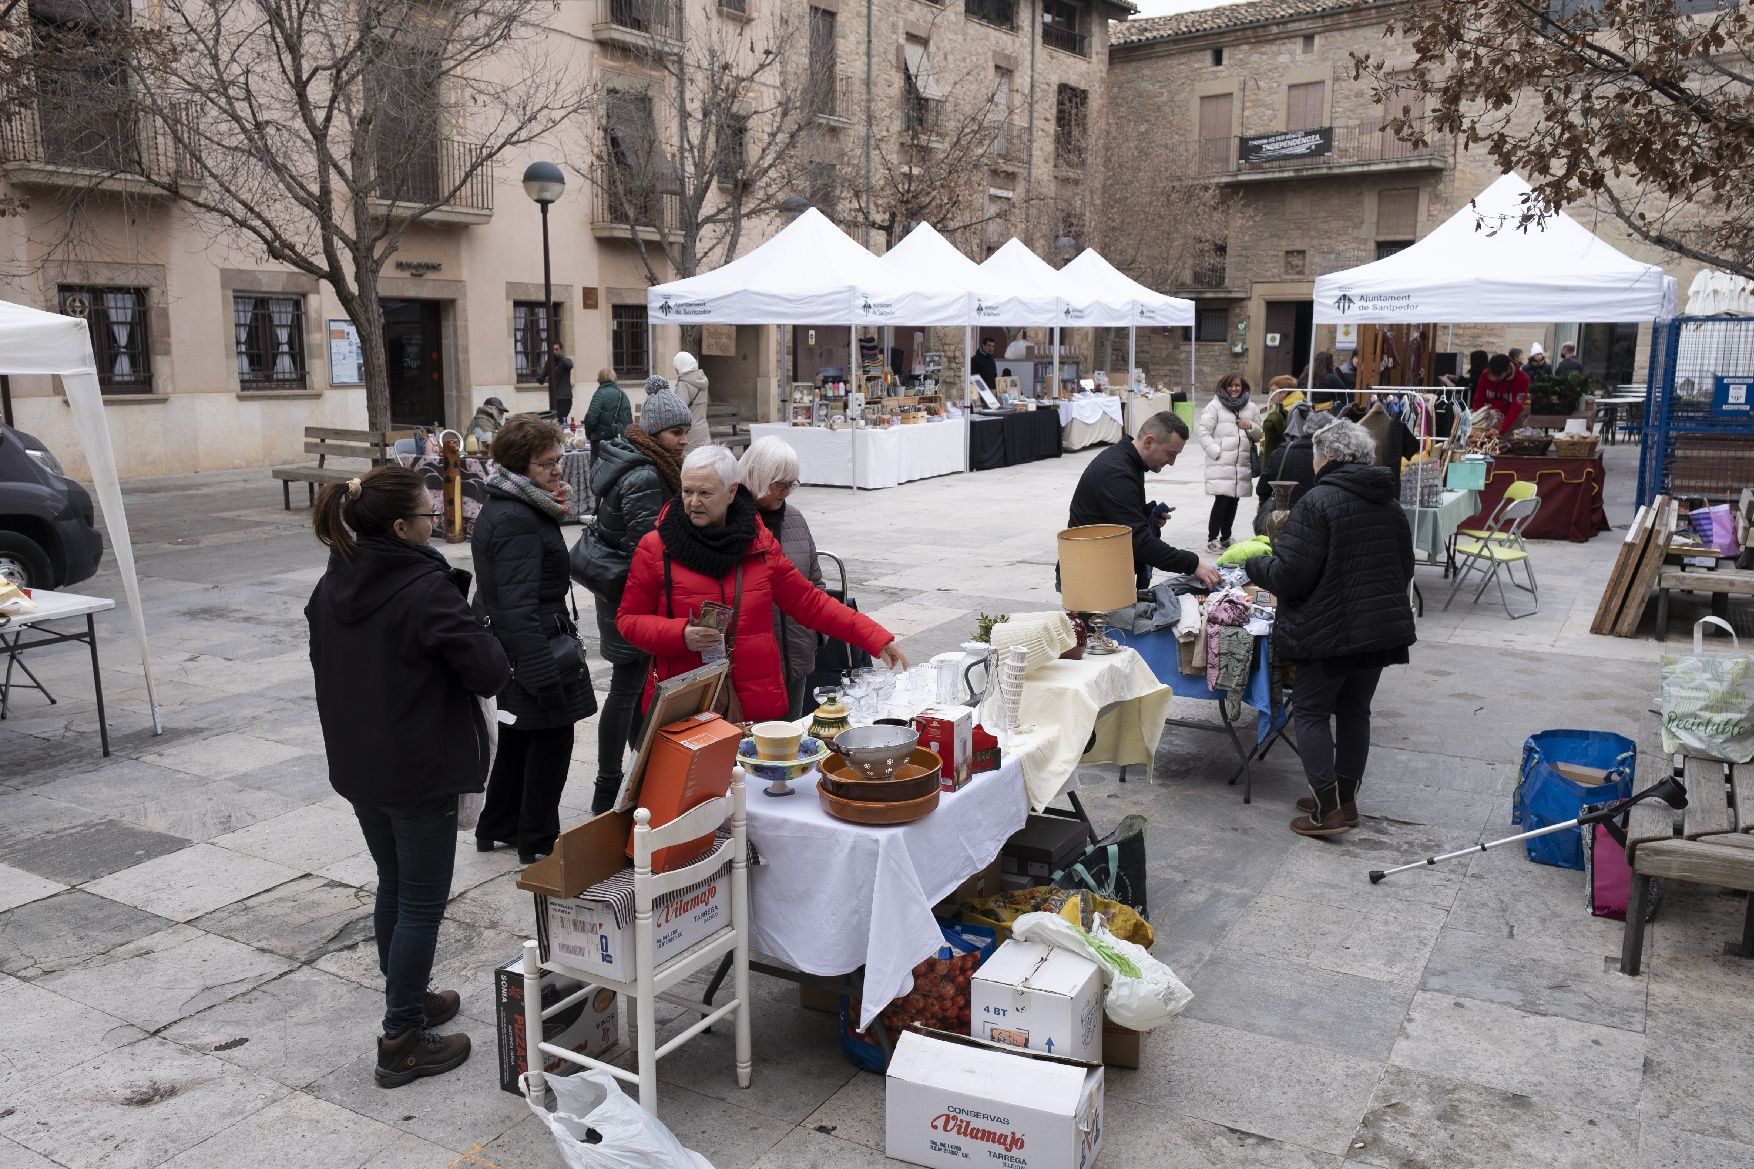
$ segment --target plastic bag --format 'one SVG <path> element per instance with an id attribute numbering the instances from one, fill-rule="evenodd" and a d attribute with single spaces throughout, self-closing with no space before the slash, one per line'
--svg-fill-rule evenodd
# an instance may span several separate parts
<path id="1" fill-rule="evenodd" d="M 1754 758 L 1754 656 L 1740 650 L 1739 640 L 1727 622 L 1715 617 L 1704 617 L 1694 624 L 1692 654 L 1663 656 L 1661 665 L 1662 723 L 1663 752 L 1681 752 L 1692 756 L 1740 764 Z M 1717 625 L 1732 636 L 1732 653 L 1709 653 L 1704 650 L 1702 625 Z"/>
<path id="2" fill-rule="evenodd" d="M 1736 535 L 1736 527 L 1732 507 L 1726 503 L 1695 509 L 1688 512 L 1688 519 L 1701 541 L 1723 557 L 1735 557 L 1740 550 Z"/>
<path id="3" fill-rule="evenodd" d="M 496 700 L 493 696 L 477 697 L 488 744 L 488 755 L 485 770 L 482 777 L 484 782 L 491 773 L 497 752 L 498 725 Z M 484 808 L 485 790 L 476 792 L 466 792 L 459 795 L 458 816 L 458 830 L 473 830 L 478 824 L 481 813 Z"/>
<path id="4" fill-rule="evenodd" d="M 1142 948 L 1114 936 L 1098 914 L 1089 932 L 1054 914 L 1034 913 L 1022 916 L 1013 923 L 1012 931 L 1015 938 L 1064 948 L 1097 963 L 1105 984 L 1104 1012 L 1110 1020 L 1122 1026 L 1141 1031 L 1151 1031 L 1185 1008 L 1194 996 L 1167 965 L 1158 961 Z"/>
<path id="5" fill-rule="evenodd" d="M 544 1077 L 555 1098 L 555 1109 L 552 1113 L 528 1097 L 526 1080 L 526 1101 L 552 1133 L 566 1169 L 714 1169 L 703 1155 L 683 1147 L 665 1125 L 623 1092 L 616 1078 L 604 1071 L 587 1067 L 568 1077 Z"/>
<path id="6" fill-rule="evenodd" d="M 1510 820 L 1527 832 L 1577 818 L 1585 804 L 1603 804 L 1627 797 L 1632 791 L 1636 753 L 1633 740 L 1610 732 L 1575 730 L 1546 730 L 1525 741 L 1522 765 Z M 1535 862 L 1582 871 L 1584 867 L 1582 831 L 1575 828 L 1530 840 L 1524 844 L 1529 859 Z M 1603 783 L 1583 784 L 1558 772 L 1556 764 L 1568 764 L 1605 771 Z"/>
<path id="7" fill-rule="evenodd" d="M 892 1040 L 916 1021 L 940 1029 L 967 1035 L 970 1019 L 970 983 L 972 974 L 999 945 L 993 930 L 981 925 L 938 919 L 944 943 L 936 955 L 920 961 L 913 969 L 913 984 L 908 993 L 890 1003 L 877 1017 Z M 843 1051 L 855 1066 L 880 1073 L 886 1070 L 887 1057 L 866 1032 L 854 1030 L 862 1008 L 858 999 L 841 998 L 841 1035 Z"/>

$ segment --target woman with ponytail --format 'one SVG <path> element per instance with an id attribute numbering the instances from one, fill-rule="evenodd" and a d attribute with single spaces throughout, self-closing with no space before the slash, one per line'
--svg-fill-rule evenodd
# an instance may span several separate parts
<path id="1" fill-rule="evenodd" d="M 469 1058 L 467 1035 L 437 1035 L 432 1029 L 455 1016 L 461 1003 L 457 991 L 428 989 L 441 922 L 450 892 L 456 846 L 458 795 L 483 790 L 491 749 L 479 698 L 497 693 L 510 674 L 506 655 L 465 603 L 471 574 L 451 567 L 428 543 L 439 515 L 420 475 L 402 467 L 379 467 L 346 483 L 326 484 L 317 499 L 313 520 L 317 538 L 330 549 L 329 564 L 306 606 L 317 705 L 333 788 L 351 803 L 379 873 L 373 921 L 386 1001 L 375 1075 L 387 1089 L 450 1070 Z"/>

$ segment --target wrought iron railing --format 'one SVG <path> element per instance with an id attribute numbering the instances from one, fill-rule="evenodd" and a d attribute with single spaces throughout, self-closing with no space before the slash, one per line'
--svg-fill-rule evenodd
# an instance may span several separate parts
<path id="1" fill-rule="evenodd" d="M 1310 131 L 1311 136 L 1326 131 L 1331 137 L 1331 145 L 1304 153 L 1247 162 L 1240 161 L 1240 140 L 1234 136 L 1198 140 L 1194 145 L 1191 170 L 1198 175 L 1252 174 L 1315 167 L 1342 167 L 1401 161 L 1427 162 L 1441 158 L 1448 149 L 1443 135 L 1430 134 L 1426 143 L 1417 145 L 1403 141 L 1378 118 L 1353 124 L 1337 125 Z"/>
<path id="2" fill-rule="evenodd" d="M 939 133 L 943 127 L 945 102 L 941 99 L 927 98 L 916 93 L 905 94 L 901 104 L 902 129 L 904 134 L 922 137 L 931 137 Z"/>
<path id="3" fill-rule="evenodd" d="M 1089 56 L 1089 37 L 1085 34 L 1063 25 L 1043 24 L 1042 29 L 1042 43 L 1049 47 L 1082 56 Z"/>
<path id="4" fill-rule="evenodd" d="M 678 194 L 660 191 L 656 184 L 633 175 L 619 174 L 611 167 L 599 170 L 593 183 L 592 222 L 593 226 L 608 226 L 669 232 L 676 230 L 680 221 L 680 198 Z"/>
<path id="5" fill-rule="evenodd" d="M 970 17 L 1001 28 L 1014 30 L 1016 26 L 1017 7 L 1016 0 L 964 0 L 965 14 Z"/>
<path id="6" fill-rule="evenodd" d="M 992 149 L 994 156 L 1001 161 L 1019 164 L 1026 162 L 1028 153 L 1027 127 L 1025 122 L 1018 120 L 996 122 Z"/>
<path id="7" fill-rule="evenodd" d="M 611 26 L 660 38 L 674 40 L 680 37 L 681 19 L 680 6 L 676 0 L 598 0 L 598 24 Z"/>
<path id="8" fill-rule="evenodd" d="M 375 194 L 382 199 L 407 204 L 440 204 L 444 206 L 484 211 L 493 210 L 493 168 L 491 162 L 482 164 L 485 148 L 481 144 L 432 137 L 424 142 L 393 141 L 383 143 L 378 150 Z"/>
<path id="9" fill-rule="evenodd" d="M 107 175 L 138 176 L 161 182 L 190 181 L 197 175 L 194 159 L 181 143 L 191 139 L 193 107 L 185 102 L 160 115 L 105 89 L 95 95 L 45 97 L 18 105 L 0 121 L 0 162 L 37 164 Z"/>
<path id="10" fill-rule="evenodd" d="M 820 73 L 807 77 L 805 85 L 805 100 L 807 112 L 818 117 L 851 120 L 862 105 L 862 85 L 852 74 L 836 74 Z"/>

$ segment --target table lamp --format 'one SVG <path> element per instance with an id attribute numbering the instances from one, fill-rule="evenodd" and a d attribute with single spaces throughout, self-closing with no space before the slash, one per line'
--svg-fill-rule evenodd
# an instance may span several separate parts
<path id="1" fill-rule="evenodd" d="M 1058 544 L 1062 605 L 1068 612 L 1089 614 L 1089 638 L 1086 655 L 1115 654 L 1122 647 L 1103 633 L 1106 612 L 1133 605 L 1137 597 L 1131 529 L 1122 525 L 1101 524 L 1068 529 L 1058 533 Z"/>

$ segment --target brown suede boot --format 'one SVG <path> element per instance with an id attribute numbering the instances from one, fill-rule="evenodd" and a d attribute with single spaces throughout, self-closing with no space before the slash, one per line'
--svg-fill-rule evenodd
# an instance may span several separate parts
<path id="1" fill-rule="evenodd" d="M 1320 837 L 1340 835 L 1349 829 L 1340 805 L 1338 784 L 1314 791 L 1315 806 L 1309 815 L 1300 816 L 1291 821 L 1290 827 L 1293 832 L 1303 836 Z"/>
<path id="2" fill-rule="evenodd" d="M 1361 781 L 1342 778 L 1337 781 L 1340 799 L 1340 810 L 1347 828 L 1358 827 L 1359 820 L 1355 796 Z M 1313 796 L 1300 798 L 1294 803 L 1297 810 L 1309 816 L 1317 810 L 1317 802 Z"/>
<path id="3" fill-rule="evenodd" d="M 448 989 L 436 991 L 429 989 L 424 994 L 424 1011 L 427 1028 L 437 1027 L 449 1021 L 457 1015 L 460 1009 L 460 996 L 457 991 Z"/>
<path id="4" fill-rule="evenodd" d="M 383 1088 L 396 1088 L 422 1077 L 438 1075 L 456 1068 L 468 1059 L 471 1051 L 471 1040 L 465 1034 L 441 1035 L 423 1028 L 413 1028 L 395 1037 L 379 1036 L 377 1065 L 375 1071 L 376 1083 Z"/>

